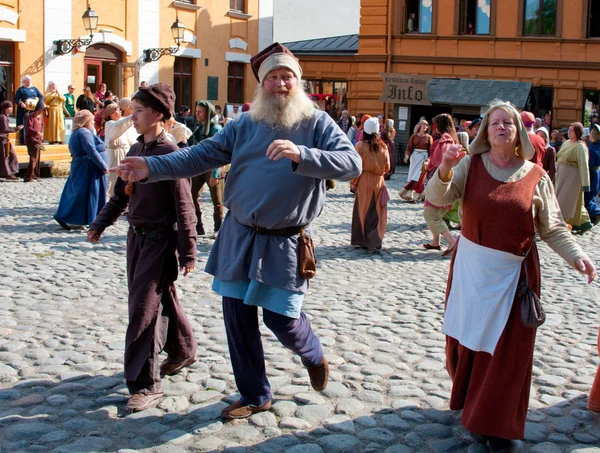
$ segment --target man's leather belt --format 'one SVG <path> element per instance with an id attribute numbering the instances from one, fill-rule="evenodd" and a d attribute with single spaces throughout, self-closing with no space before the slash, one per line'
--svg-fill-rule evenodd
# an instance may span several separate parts
<path id="1" fill-rule="evenodd" d="M 591 167 L 590 170 L 592 171 L 596 171 L 600 170 L 600 166 L 593 166 L 595 167 Z"/>
<path id="2" fill-rule="evenodd" d="M 161 233 L 168 230 L 172 230 L 174 226 L 166 225 L 159 225 L 155 226 L 131 226 L 133 232 L 137 235 L 151 235 Z"/>
<path id="3" fill-rule="evenodd" d="M 300 234 L 301 232 L 306 226 L 297 226 L 287 227 L 279 229 L 268 229 L 263 227 L 257 226 L 253 226 L 249 228 L 252 228 L 259 234 L 274 236 L 294 236 Z"/>

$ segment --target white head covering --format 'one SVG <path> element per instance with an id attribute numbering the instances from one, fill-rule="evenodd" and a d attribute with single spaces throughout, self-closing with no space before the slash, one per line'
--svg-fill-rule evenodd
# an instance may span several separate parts
<path id="1" fill-rule="evenodd" d="M 369 118 L 364 124 L 363 128 L 364 132 L 364 133 L 372 135 L 373 134 L 379 134 L 379 123 L 377 118 Z"/>
<path id="2" fill-rule="evenodd" d="M 489 119 L 492 113 L 500 108 L 506 111 L 512 115 L 517 127 L 519 145 L 517 154 L 525 160 L 531 160 L 535 154 L 535 150 L 529 139 L 527 130 L 524 125 L 519 113 L 515 107 L 510 103 L 499 100 L 495 100 L 490 103 L 490 107 L 483 118 L 479 132 L 477 136 L 470 146 L 469 150 L 470 154 L 482 154 L 489 151 L 491 147 L 488 138 L 487 130 L 489 125 Z"/>
<path id="3" fill-rule="evenodd" d="M 546 145 L 547 148 L 549 146 L 550 138 L 547 129 L 544 127 L 540 127 L 535 131 L 536 133 L 540 132 L 544 133 Z"/>

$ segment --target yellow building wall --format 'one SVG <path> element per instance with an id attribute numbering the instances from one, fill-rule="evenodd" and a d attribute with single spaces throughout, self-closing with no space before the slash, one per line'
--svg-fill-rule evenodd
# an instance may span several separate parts
<path id="1" fill-rule="evenodd" d="M 171 0 L 160 0 L 160 18 L 159 47 L 170 47 L 175 45 L 170 28 L 177 16 L 189 32 L 197 36 L 196 44 L 182 43 L 182 47 L 201 49 L 201 57 L 193 61 L 193 100 L 201 100 L 207 98 L 207 76 L 215 76 L 219 78 L 218 100 L 213 103 L 223 105 L 227 103 L 227 87 L 228 63 L 225 59 L 226 52 L 252 55 L 258 52 L 258 0 L 247 0 L 249 19 L 234 18 L 229 15 L 229 2 L 221 0 L 197 0 L 196 4 L 200 7 L 197 11 L 179 7 Z M 15 89 L 20 85 L 20 78 L 26 74 L 32 75 L 34 85 L 43 91 L 45 82 L 44 65 L 44 0 L 3 0 L 1 5 L 20 14 L 17 25 L 2 21 L 0 27 L 26 30 L 26 43 L 15 43 Z M 139 0 L 108 0 L 88 2 L 88 0 L 72 0 L 72 30 L 65 30 L 64 39 L 76 38 L 87 35 L 81 17 L 89 3 L 99 16 L 98 31 L 105 29 L 132 43 L 132 54 L 128 57 L 124 52 L 122 63 L 133 64 L 141 58 L 138 40 L 139 30 L 138 20 Z M 71 53 L 72 81 L 76 86 L 78 95 L 84 86 L 85 60 L 85 51 Z M 159 81 L 173 84 L 174 56 L 164 56 L 159 61 Z M 248 63 L 245 68 L 244 101 L 251 101 L 257 83 Z M 134 68 L 125 71 L 122 81 L 123 95 L 131 95 L 136 89 Z M 247 50 L 231 49 L 229 42 L 231 38 L 242 38 L 248 45 Z M 116 87 L 108 87 L 116 92 Z"/>

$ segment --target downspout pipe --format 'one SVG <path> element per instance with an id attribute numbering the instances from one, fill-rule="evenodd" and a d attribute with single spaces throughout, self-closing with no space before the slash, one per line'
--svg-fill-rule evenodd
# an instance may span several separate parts
<path id="1" fill-rule="evenodd" d="M 388 10 L 387 13 L 387 44 L 386 46 L 387 50 L 386 71 L 387 73 L 391 72 L 392 52 L 392 0 L 388 0 L 387 3 Z M 385 103 L 384 110 L 384 121 L 390 117 L 390 108 L 393 108 L 389 103 Z"/>

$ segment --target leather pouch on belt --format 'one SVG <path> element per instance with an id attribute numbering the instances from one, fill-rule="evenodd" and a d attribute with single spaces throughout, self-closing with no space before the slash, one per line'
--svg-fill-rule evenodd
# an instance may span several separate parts
<path id="1" fill-rule="evenodd" d="M 299 238 L 299 273 L 301 277 L 307 280 L 313 278 L 316 274 L 316 259 L 314 251 L 314 244 L 312 238 L 307 235 L 304 230 L 301 230 Z"/>

